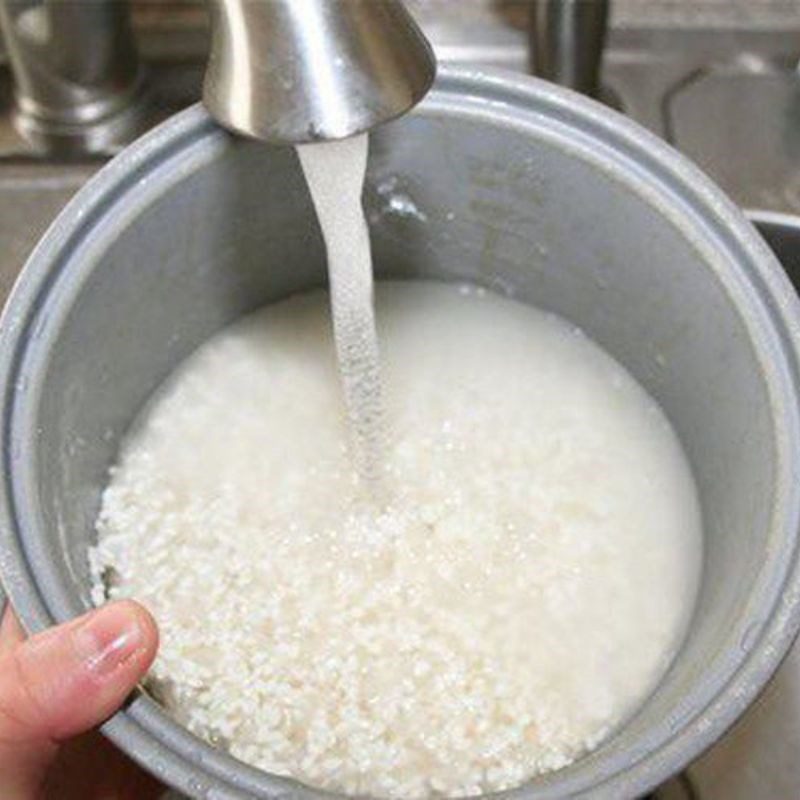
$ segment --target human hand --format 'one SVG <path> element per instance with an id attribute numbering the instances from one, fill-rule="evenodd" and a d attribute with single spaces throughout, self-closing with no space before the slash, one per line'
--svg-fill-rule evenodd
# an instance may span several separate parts
<path id="1" fill-rule="evenodd" d="M 150 614 L 140 604 L 121 600 L 27 639 L 9 606 L 0 623 L 0 799 L 5 800 L 146 800 L 157 798 L 164 789 L 93 729 L 116 711 L 153 662 L 158 644 L 157 628 Z"/>

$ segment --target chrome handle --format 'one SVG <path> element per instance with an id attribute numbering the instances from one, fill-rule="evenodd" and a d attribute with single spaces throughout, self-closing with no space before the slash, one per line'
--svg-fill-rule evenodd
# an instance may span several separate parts
<path id="1" fill-rule="evenodd" d="M 531 6 L 530 32 L 534 74 L 596 98 L 600 92 L 599 73 L 606 36 L 609 5 L 608 0 L 536 0 Z"/>

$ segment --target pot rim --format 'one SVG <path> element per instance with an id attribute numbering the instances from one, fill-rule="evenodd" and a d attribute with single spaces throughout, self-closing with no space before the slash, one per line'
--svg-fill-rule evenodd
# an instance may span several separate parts
<path id="1" fill-rule="evenodd" d="M 524 130 L 545 124 L 570 139 L 576 153 L 602 166 L 624 167 L 626 178 L 693 241 L 742 314 L 761 355 L 777 431 L 778 464 L 772 529 L 783 531 L 784 538 L 761 570 L 754 593 L 760 608 L 748 610 L 758 624 L 757 634 L 731 658 L 713 691 L 708 678 L 696 695 L 702 703 L 689 719 L 664 724 L 658 738 L 649 730 L 650 743 L 605 757 L 600 749 L 560 774 L 496 795 L 511 800 L 565 797 L 618 798 L 642 795 L 693 760 L 731 726 L 768 681 L 788 649 L 800 625 L 800 560 L 798 556 L 800 485 L 792 479 L 800 470 L 800 302 L 775 257 L 739 209 L 696 167 L 661 140 L 627 118 L 573 92 L 518 74 L 500 70 L 442 67 L 433 91 L 415 113 L 449 113 Z M 20 435 L 25 422 L 27 391 L 21 378 L 44 322 L 36 317 L 61 276 L 78 270 L 78 247 L 106 217 L 119 216 L 120 199 L 169 160 L 210 141 L 223 148 L 229 138 L 198 104 L 170 119 L 135 142 L 103 168 L 70 201 L 35 248 L 13 290 L 0 321 L 0 452 L 0 575 L 22 622 L 32 632 L 68 618 L 65 603 L 55 602 L 35 576 L 40 555 L 25 550 L 25 532 L 34 523 L 29 511 L 36 490 Z M 305 787 L 294 780 L 266 774 L 213 749 L 176 724 L 141 692 L 104 725 L 104 733 L 161 780 L 193 796 L 214 798 L 279 797 L 323 798 L 337 795 Z M 687 211 L 698 212 L 689 226 Z"/>

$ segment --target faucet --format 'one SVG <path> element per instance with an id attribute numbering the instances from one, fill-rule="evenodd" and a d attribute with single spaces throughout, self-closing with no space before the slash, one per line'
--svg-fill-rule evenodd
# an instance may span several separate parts
<path id="1" fill-rule="evenodd" d="M 290 144 L 348 137 L 405 113 L 424 96 L 436 75 L 433 50 L 400 0 L 259 0 L 210 0 L 212 43 L 202 100 L 218 122 L 234 131 L 273 143 Z"/>
<path id="2" fill-rule="evenodd" d="M 211 48 L 203 90 L 203 103 L 222 126 L 239 133 L 279 145 L 349 137 L 403 114 L 421 100 L 434 80 L 436 67 L 432 48 L 400 0 L 208 0 L 211 24 Z M 69 2 L 59 0 L 0 0 L 0 21 L 15 82 L 15 123 L 20 133 L 37 151 L 68 156 L 113 152 L 138 135 L 149 123 L 146 82 L 136 50 L 127 3 L 116 0 Z"/>

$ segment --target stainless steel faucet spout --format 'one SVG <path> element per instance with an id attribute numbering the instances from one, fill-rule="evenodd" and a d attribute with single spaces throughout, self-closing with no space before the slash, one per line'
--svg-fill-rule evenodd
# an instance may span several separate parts
<path id="1" fill-rule="evenodd" d="M 212 31 L 211 53 L 202 97 L 209 110 L 223 126 L 242 134 L 275 143 L 290 144 L 348 137 L 405 113 L 425 95 L 435 76 L 435 58 L 429 44 L 400 0 L 209 0 Z"/>

